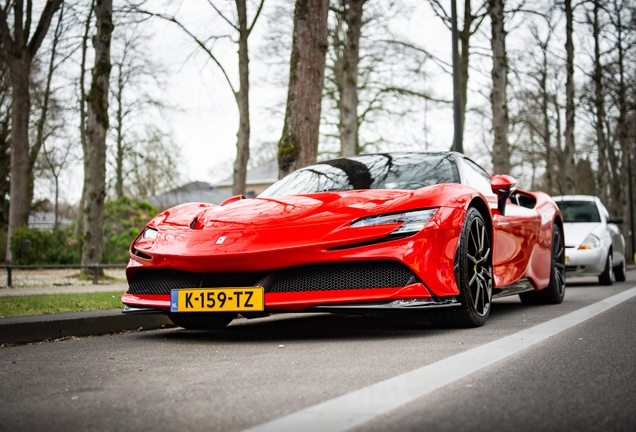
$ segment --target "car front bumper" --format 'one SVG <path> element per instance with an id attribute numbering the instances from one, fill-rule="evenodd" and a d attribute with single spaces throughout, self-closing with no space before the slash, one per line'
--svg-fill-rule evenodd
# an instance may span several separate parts
<path id="1" fill-rule="evenodd" d="M 585 275 L 599 275 L 604 271 L 607 257 L 607 252 L 602 248 L 591 250 L 581 250 L 571 247 L 566 247 L 566 270 L 568 274 Z"/>

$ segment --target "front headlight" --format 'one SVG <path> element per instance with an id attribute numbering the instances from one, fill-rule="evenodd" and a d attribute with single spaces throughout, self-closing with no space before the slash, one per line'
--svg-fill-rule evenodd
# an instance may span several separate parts
<path id="1" fill-rule="evenodd" d="M 140 238 L 145 239 L 155 239 L 157 238 L 158 230 L 148 227 L 146 227 L 142 234 Z"/>
<path id="2" fill-rule="evenodd" d="M 366 218 L 353 222 L 350 226 L 354 228 L 402 223 L 402 225 L 390 233 L 390 235 L 406 235 L 418 232 L 424 228 L 437 211 L 439 209 L 436 208 L 430 209 L 394 214 L 374 216 Z"/>
<path id="3" fill-rule="evenodd" d="M 601 247 L 601 242 L 598 237 L 592 234 L 589 234 L 585 239 L 578 248 L 578 250 L 591 250 L 596 249 Z"/>

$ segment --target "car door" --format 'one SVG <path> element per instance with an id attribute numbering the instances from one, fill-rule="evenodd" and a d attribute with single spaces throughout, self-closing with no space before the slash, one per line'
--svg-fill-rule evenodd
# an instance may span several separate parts
<path id="1" fill-rule="evenodd" d="M 599 200 L 597 200 L 597 206 L 602 217 L 607 230 L 611 238 L 613 255 L 612 258 L 614 265 L 616 265 L 624 260 L 625 252 L 625 245 L 624 238 L 620 229 L 615 223 L 609 222 L 614 219 L 609 211 L 603 203 Z"/>
<path id="2" fill-rule="evenodd" d="M 541 274 L 536 275 L 537 279 L 542 280 L 549 277 L 550 250 L 539 246 L 539 233 L 541 229 L 541 217 L 536 210 L 524 207 L 511 202 L 506 205 L 505 215 L 501 215 L 497 209 L 498 205 L 496 195 L 492 192 L 490 176 L 480 167 L 469 159 L 465 158 L 463 174 L 466 184 L 480 191 L 486 198 L 490 206 L 493 225 L 493 277 L 496 288 L 508 285 L 526 276 L 531 260 L 547 260 L 546 265 L 532 266 L 539 268 Z"/>

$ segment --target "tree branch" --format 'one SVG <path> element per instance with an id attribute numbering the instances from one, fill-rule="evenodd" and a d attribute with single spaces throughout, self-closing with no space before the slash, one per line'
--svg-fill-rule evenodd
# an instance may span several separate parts
<path id="1" fill-rule="evenodd" d="M 212 8 L 216 11 L 218 15 L 222 18 L 233 28 L 238 31 L 239 31 L 239 28 L 227 18 L 225 16 L 213 3 L 211 0 L 208 0 L 208 2 Z"/>
<path id="2" fill-rule="evenodd" d="M 236 96 L 237 92 L 234 87 L 226 71 L 220 62 L 207 46 L 197 37 L 191 32 L 181 23 L 173 16 L 168 16 L 163 14 L 159 14 L 139 9 L 137 9 L 138 12 L 146 15 L 155 16 L 175 24 L 179 27 L 189 36 L 193 39 L 202 50 L 204 50 L 213 61 L 218 66 L 235 96 Z"/>
<path id="3" fill-rule="evenodd" d="M 29 55 L 33 58 L 41 45 L 48 30 L 53 16 L 60 6 L 63 0 L 48 0 L 45 7 L 42 12 L 36 29 L 31 40 L 28 44 L 28 49 Z"/>
<path id="4" fill-rule="evenodd" d="M 5 10 L 0 10 L 0 38 L 2 42 L 0 49 L 0 55 L 2 59 L 9 63 L 9 59 L 14 51 L 14 43 L 11 37 L 10 31 L 9 27 L 7 23 L 7 16 Z"/>
<path id="5" fill-rule="evenodd" d="M 251 25 L 248 26 L 248 35 L 250 34 L 260 14 L 264 4 L 264 0 L 261 0 L 253 20 L 252 21 Z"/>

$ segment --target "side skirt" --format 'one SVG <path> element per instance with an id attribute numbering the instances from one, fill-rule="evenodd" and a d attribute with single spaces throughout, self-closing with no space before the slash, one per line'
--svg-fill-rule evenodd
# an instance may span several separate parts
<path id="1" fill-rule="evenodd" d="M 512 284 L 498 288 L 493 290 L 493 299 L 495 299 L 518 294 L 535 290 L 529 279 L 523 278 Z"/>
<path id="2" fill-rule="evenodd" d="M 361 312 L 370 311 L 395 311 L 418 310 L 422 310 L 451 307 L 460 306 L 460 302 L 454 297 L 442 298 L 410 299 L 398 300 L 387 302 L 356 303 L 315 306 L 305 309 L 308 312 L 312 311 L 319 312 L 334 312 L 357 311 Z"/>

